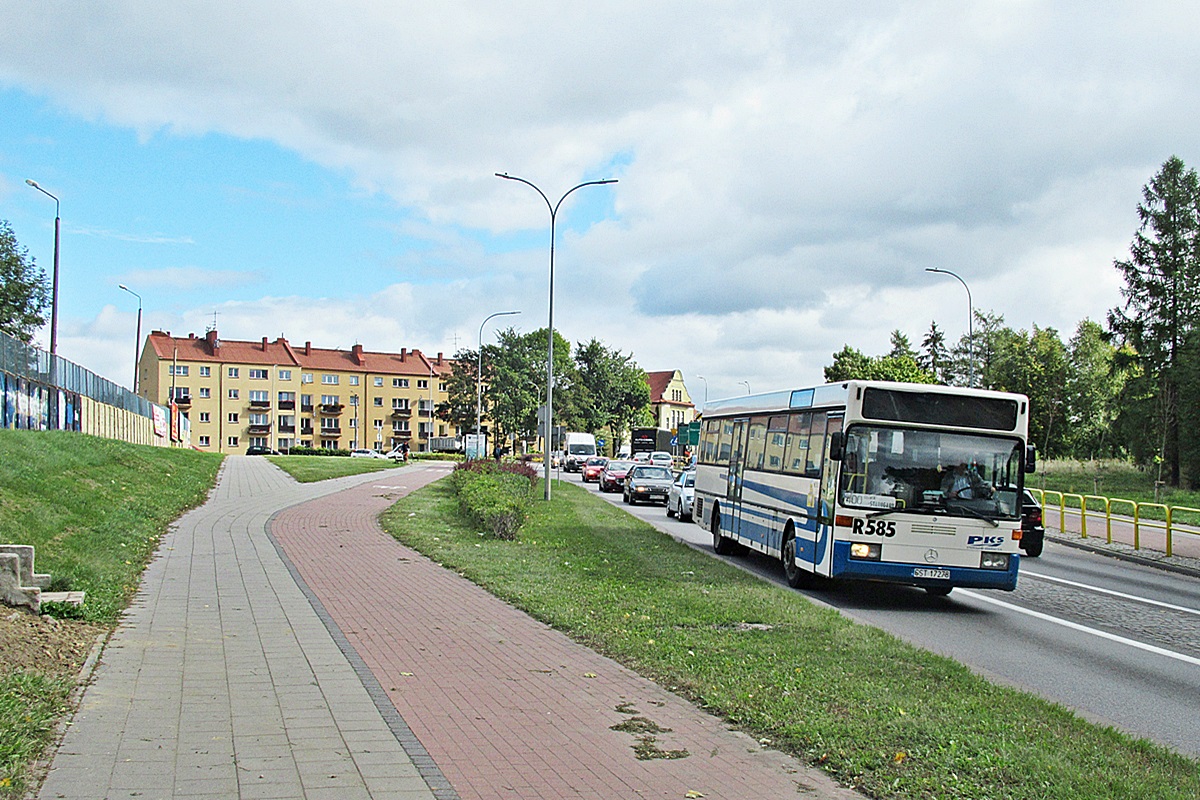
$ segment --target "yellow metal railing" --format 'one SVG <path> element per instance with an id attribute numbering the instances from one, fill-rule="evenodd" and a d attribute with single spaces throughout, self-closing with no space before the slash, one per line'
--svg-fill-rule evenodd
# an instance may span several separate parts
<path id="1" fill-rule="evenodd" d="M 1200 516 L 1200 508 L 1175 506 L 1152 502 L 1141 502 L 1119 498 L 1045 490 L 1029 487 L 1041 505 L 1045 526 L 1047 508 L 1052 505 L 1058 510 L 1058 528 L 1060 533 L 1066 533 L 1066 521 L 1068 509 L 1079 514 L 1081 538 L 1088 538 L 1088 517 L 1104 518 L 1107 544 L 1113 543 L 1112 524 L 1114 516 L 1114 507 L 1129 507 L 1127 518 L 1131 519 L 1133 528 L 1133 546 L 1135 550 L 1141 547 L 1140 536 L 1142 527 L 1164 531 L 1165 540 L 1165 554 L 1170 557 L 1173 553 L 1173 538 L 1175 533 L 1200 536 L 1200 531 L 1185 529 L 1176 524 L 1175 519 L 1178 513 Z M 1161 514 L 1148 517 L 1142 512 L 1157 509 Z"/>

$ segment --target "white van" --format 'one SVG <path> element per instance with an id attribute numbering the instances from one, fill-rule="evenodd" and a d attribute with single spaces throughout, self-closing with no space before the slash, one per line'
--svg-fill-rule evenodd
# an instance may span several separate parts
<path id="1" fill-rule="evenodd" d="M 564 442 L 562 464 L 564 470 L 570 472 L 581 472 L 583 464 L 590 458 L 597 455 L 595 439 L 592 434 L 579 432 L 567 432 L 564 436 Z"/>

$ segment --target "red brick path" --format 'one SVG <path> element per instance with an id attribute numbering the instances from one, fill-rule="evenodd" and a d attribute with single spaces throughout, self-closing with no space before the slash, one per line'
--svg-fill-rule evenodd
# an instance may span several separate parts
<path id="1" fill-rule="evenodd" d="M 380 479 L 282 511 L 272 523 L 272 532 L 310 588 L 385 689 L 398 711 L 463 799 L 684 798 L 690 790 L 706 798 L 861 797 L 833 785 L 824 775 L 727 728 L 720 720 L 511 607 L 451 571 L 441 567 L 384 534 L 375 518 L 399 497 L 446 474 L 442 467 L 414 467 L 380 475 Z M 622 705 L 672 732 L 657 734 L 662 750 L 688 750 L 687 758 L 640 761 L 634 757 L 634 735 L 609 729 L 631 716 L 616 709 Z"/>

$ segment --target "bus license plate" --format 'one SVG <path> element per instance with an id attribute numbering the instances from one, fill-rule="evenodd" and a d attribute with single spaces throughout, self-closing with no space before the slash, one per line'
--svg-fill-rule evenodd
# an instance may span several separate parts
<path id="1" fill-rule="evenodd" d="M 913 568 L 913 578 L 922 578 L 947 580 L 951 578 L 950 570 L 946 569 L 926 568 Z"/>

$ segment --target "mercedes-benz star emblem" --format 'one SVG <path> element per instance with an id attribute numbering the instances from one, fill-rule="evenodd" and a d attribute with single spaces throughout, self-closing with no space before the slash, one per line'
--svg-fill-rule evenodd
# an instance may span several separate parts
<path id="1" fill-rule="evenodd" d="M 929 549 L 924 553 L 924 558 L 927 563 L 933 563 L 938 561 L 938 554 L 937 550 L 933 549 Z"/>

